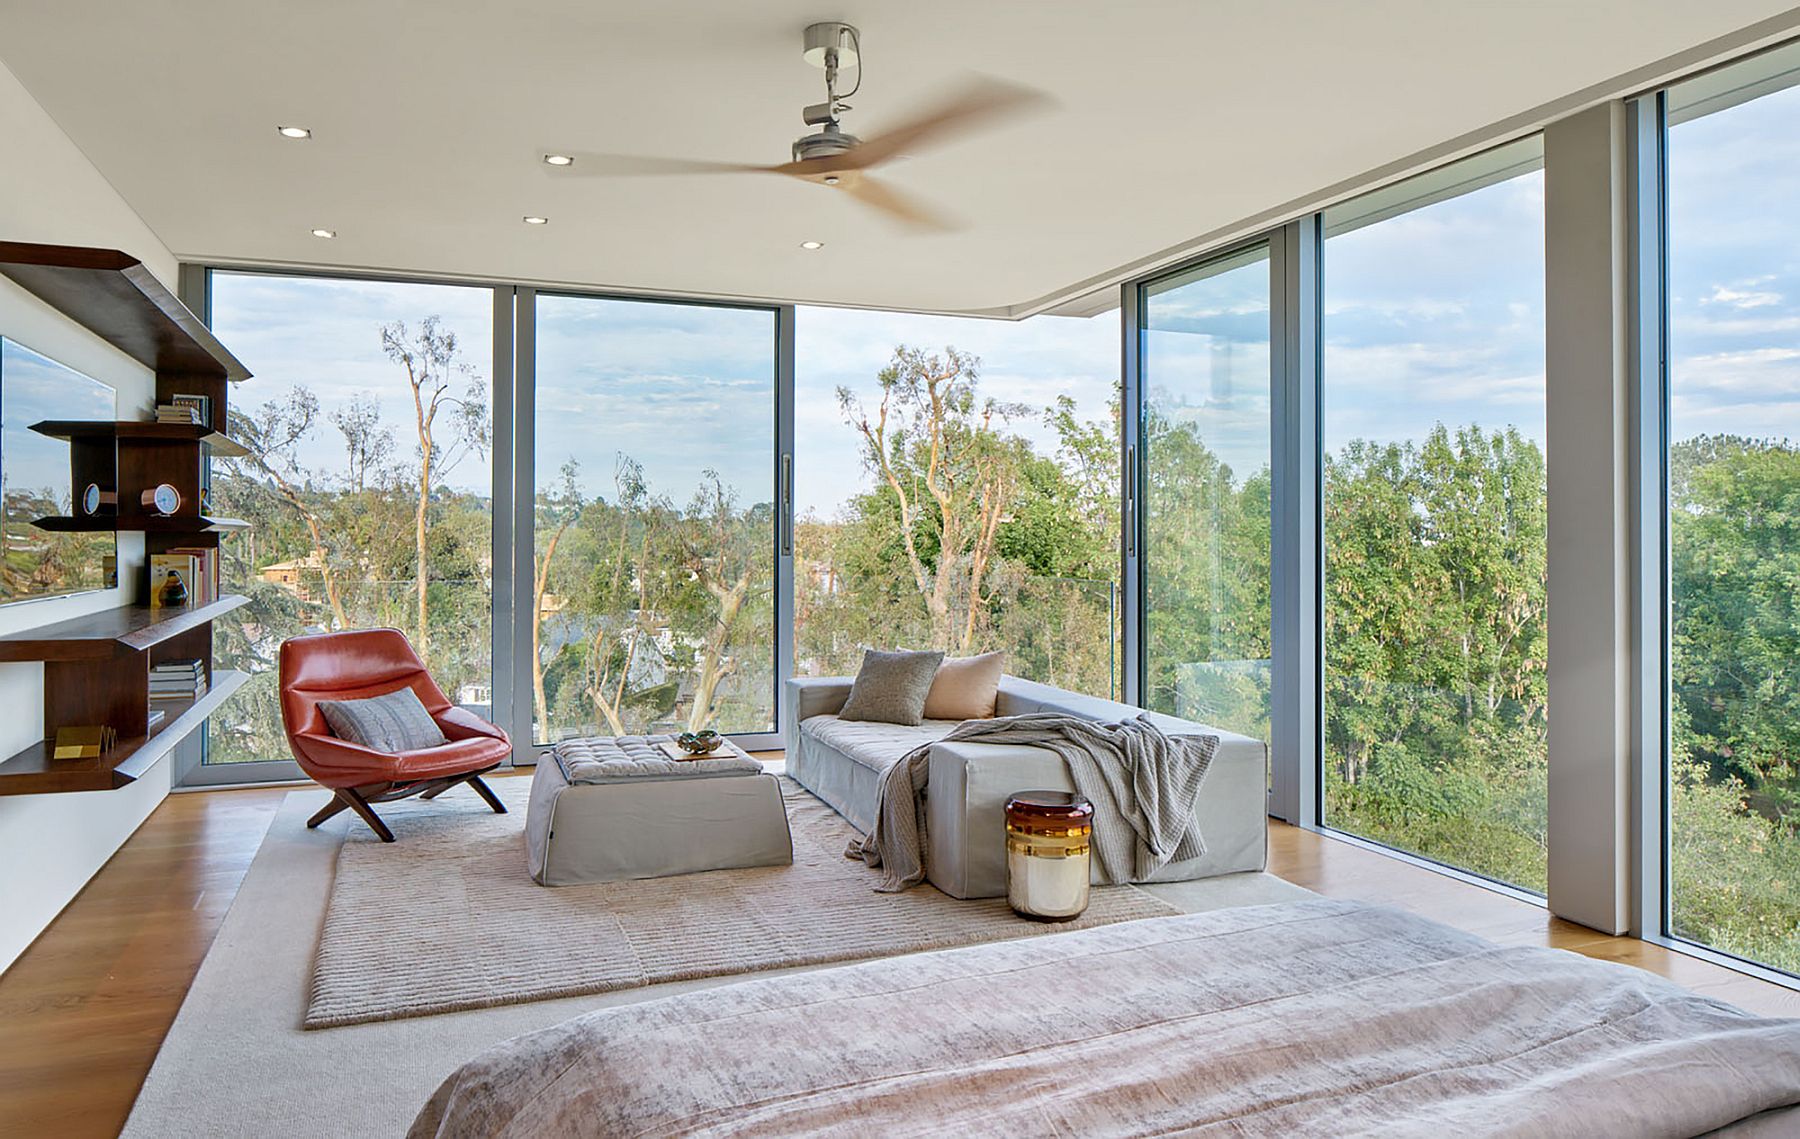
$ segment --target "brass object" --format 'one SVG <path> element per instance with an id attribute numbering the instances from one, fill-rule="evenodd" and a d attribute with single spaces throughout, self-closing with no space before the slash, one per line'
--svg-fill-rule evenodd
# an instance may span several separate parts
<path id="1" fill-rule="evenodd" d="M 71 726 L 59 728 L 56 733 L 52 756 L 55 760 L 98 758 L 112 749 L 116 742 L 116 730 L 108 726 Z"/>
<path id="2" fill-rule="evenodd" d="M 1092 804 L 1078 793 L 1058 791 L 1022 791 L 1009 798 L 1005 807 L 1009 905 L 1021 916 L 1036 920 L 1059 921 L 1077 917 L 1088 907 L 1091 868 Z"/>

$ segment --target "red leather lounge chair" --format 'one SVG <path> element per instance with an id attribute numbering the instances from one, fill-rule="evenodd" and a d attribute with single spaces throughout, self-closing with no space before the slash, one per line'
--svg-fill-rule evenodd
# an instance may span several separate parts
<path id="1" fill-rule="evenodd" d="M 506 809 L 479 776 L 499 766 L 512 752 L 505 731 L 452 704 L 433 681 L 403 633 L 391 628 L 300 636 L 286 641 L 280 648 L 279 675 L 283 720 L 294 756 L 307 775 L 336 794 L 307 824 L 311 829 L 346 808 L 353 810 L 386 842 L 395 841 L 392 833 L 370 805 L 421 794 L 428 800 L 466 781 L 498 814 Z M 353 700 L 386 694 L 410 686 L 449 742 L 442 746 L 396 753 L 379 752 L 334 736 L 317 704 L 324 700 Z"/>

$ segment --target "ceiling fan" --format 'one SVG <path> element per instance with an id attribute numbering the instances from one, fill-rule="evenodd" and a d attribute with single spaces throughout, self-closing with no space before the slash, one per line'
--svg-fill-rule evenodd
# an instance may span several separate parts
<path id="1" fill-rule="evenodd" d="M 844 100 L 861 90 L 863 70 L 859 31 L 843 22 L 822 22 L 806 27 L 804 59 L 824 70 L 827 100 L 804 108 L 804 123 L 819 129 L 793 142 L 790 162 L 770 165 L 564 151 L 543 156 L 554 172 L 561 177 L 741 173 L 773 173 L 831 187 L 910 226 L 930 231 L 954 228 L 944 215 L 868 173 L 876 166 L 998 119 L 1046 105 L 1050 100 L 1038 91 L 990 78 L 977 79 L 922 112 L 867 140 L 844 131 L 839 115 L 853 108 Z M 841 69 L 855 68 L 855 85 L 842 95 L 837 91 Z"/>

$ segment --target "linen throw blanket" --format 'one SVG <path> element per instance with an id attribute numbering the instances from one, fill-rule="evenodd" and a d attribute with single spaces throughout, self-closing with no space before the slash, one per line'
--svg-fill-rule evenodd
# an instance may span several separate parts
<path id="1" fill-rule="evenodd" d="M 1216 735 L 1168 736 L 1142 716 L 1111 725 L 1060 713 L 1035 713 L 964 722 L 941 739 L 911 750 L 882 774 L 878 783 L 878 814 L 869 834 L 851 843 L 845 855 L 884 871 L 878 892 L 899 892 L 924 879 L 925 813 L 930 750 L 937 743 L 958 741 L 1035 746 L 1054 751 L 1065 761 L 1077 790 L 1094 805 L 1092 848 L 1104 883 L 1117 885 L 1146 880 L 1167 861 L 1198 858 L 1206 852 L 1194 814 L 1195 800 L 1220 741 Z"/>
<path id="2" fill-rule="evenodd" d="M 1504 947 L 1393 909 L 1320 899 L 1165 918 L 762 979 L 597 1012 L 497 1045 L 450 1075 L 415 1120 L 412 1137 L 918 1135 L 1489 1136 L 1673 1137 L 1698 1135 L 1800 1102 L 1800 1020 L 1762 1019 L 1639 970 L 1555 950 Z M 1792 1134 L 1800 1115 L 1763 1116 L 1736 1134 Z"/>

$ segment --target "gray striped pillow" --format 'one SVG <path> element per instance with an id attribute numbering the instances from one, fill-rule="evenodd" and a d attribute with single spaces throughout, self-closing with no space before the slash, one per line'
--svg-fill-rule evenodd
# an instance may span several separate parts
<path id="1" fill-rule="evenodd" d="M 395 753 L 445 745 L 448 741 L 411 687 L 404 687 L 390 693 L 365 699 L 341 701 L 321 701 L 318 706 L 336 737 L 377 751 Z"/>

